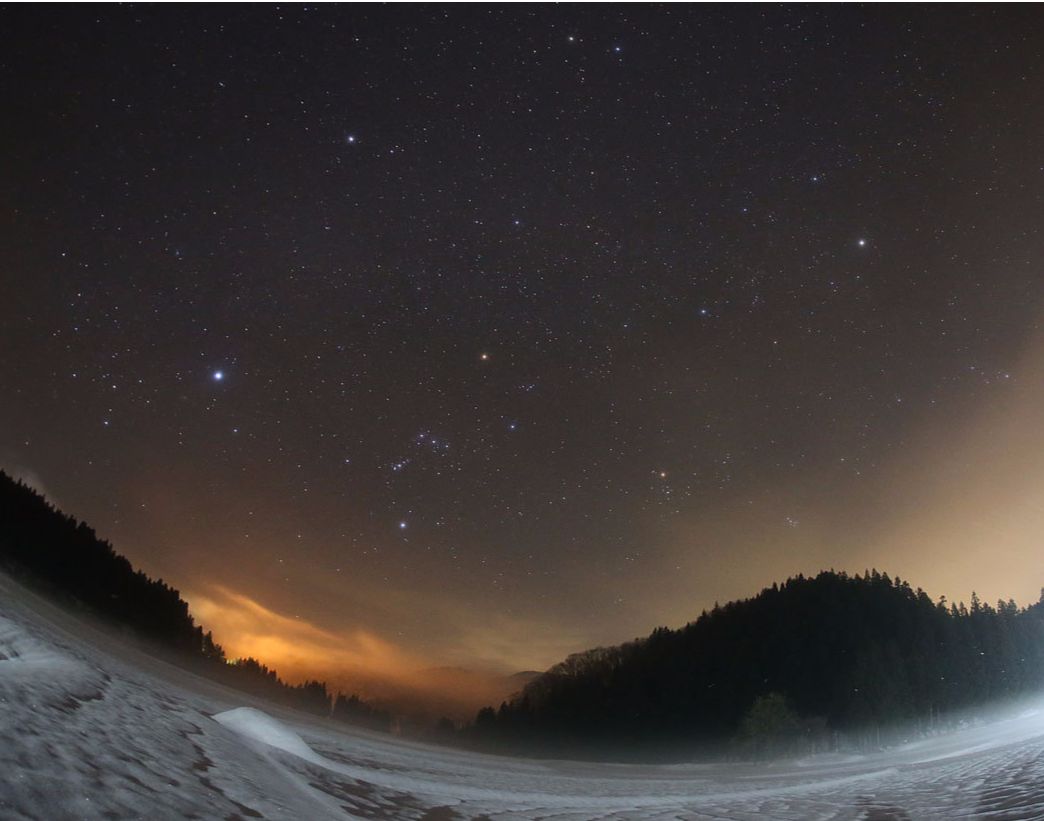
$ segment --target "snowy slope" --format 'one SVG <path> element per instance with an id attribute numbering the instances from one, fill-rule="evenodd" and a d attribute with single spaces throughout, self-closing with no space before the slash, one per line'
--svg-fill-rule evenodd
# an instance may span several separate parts
<path id="1" fill-rule="evenodd" d="M 874 756 L 807 760 L 774 766 L 718 765 L 636 766 L 514 760 L 441 749 L 332 725 L 271 706 L 192 676 L 82 625 L 0 575 L 0 819 L 132 818 L 283 819 L 364 818 L 445 819 L 488 817 L 492 819 L 682 818 L 687 819 L 1044 819 L 1044 711 L 918 743 Z"/>

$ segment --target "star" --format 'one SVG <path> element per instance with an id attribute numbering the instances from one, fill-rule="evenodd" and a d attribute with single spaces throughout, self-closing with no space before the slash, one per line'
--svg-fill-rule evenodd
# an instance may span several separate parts
<path id="1" fill-rule="evenodd" d="M 1021 403 L 1032 371 L 1013 354 L 1033 332 L 1029 296 L 1039 291 L 1031 210 L 1020 206 L 1044 188 L 1027 121 L 1044 57 L 1015 16 L 951 13 L 946 22 L 968 54 L 931 33 L 931 12 L 904 8 L 901 75 L 929 65 L 932 82 L 903 86 L 875 60 L 848 60 L 845 82 L 860 94 L 804 93 L 797 116 L 780 105 L 793 89 L 833 89 L 856 11 L 826 7 L 803 27 L 730 6 L 708 21 L 683 8 L 641 7 L 592 17 L 537 7 L 486 17 L 450 7 L 363 21 L 350 7 L 280 9 L 278 21 L 216 9 L 207 24 L 220 38 L 178 37 L 194 18 L 181 8 L 132 24 L 102 7 L 90 19 L 123 34 L 60 81 L 77 100 L 76 127 L 104 137 L 84 149 L 55 117 L 14 117 L 3 138 L 19 161 L 19 230 L 5 240 L 25 280 L 20 299 L 0 299 L 0 328 L 18 329 L 17 367 L 4 370 L 2 459 L 53 475 L 67 514 L 91 517 L 143 562 L 183 586 L 235 574 L 235 590 L 277 608 L 303 604 L 302 618 L 354 625 L 357 606 L 311 595 L 336 560 L 348 585 L 404 598 L 393 607 L 368 609 L 366 628 L 390 637 L 407 624 L 421 628 L 401 649 L 434 664 L 479 663 L 497 636 L 458 649 L 445 625 L 409 609 L 431 587 L 436 609 L 474 595 L 468 619 L 538 602 L 533 642 L 513 643 L 504 663 L 546 667 L 597 638 L 638 636 L 652 607 L 684 619 L 707 596 L 750 593 L 819 562 L 862 568 L 862 546 L 836 541 L 822 551 L 793 537 L 846 514 L 898 526 L 884 496 L 859 486 L 857 467 L 902 494 L 928 471 L 905 454 L 942 453 L 995 402 Z M 78 41 L 77 19 L 54 19 L 41 39 L 29 14 L 3 16 L 17 43 L 5 92 L 25 112 L 53 90 L 62 47 Z M 626 613 L 604 634 L 601 613 L 617 595 L 602 582 L 641 543 L 655 559 L 627 589 Z M 973 542 L 944 538 L 959 527 L 940 513 L 939 539 L 918 539 L 926 568 Z M 275 599 L 268 566 L 283 538 L 293 546 L 291 592 Z M 705 521 L 746 548 L 718 564 L 712 540 L 694 536 Z M 976 145 L 954 137 L 956 100 L 977 110 Z M 185 516 L 126 515 L 124 508 L 157 494 Z M 874 25 L 860 30 L 860 50 L 891 53 L 893 32 Z M 195 93 L 221 97 L 218 117 L 179 117 Z M 140 92 L 167 88 L 193 60 L 202 69 L 189 95 Z M 251 45 L 272 24 L 287 62 Z M 188 171 L 173 176 L 151 151 L 126 147 L 160 146 Z M 728 71 L 761 58 L 764 41 L 774 44 L 766 72 Z M 770 560 L 780 535 L 796 543 L 782 566 Z M 968 470 L 967 505 L 971 517 L 981 476 Z M 163 61 L 146 60 L 137 41 L 162 44 Z M 221 511 L 221 539 L 208 531 L 209 510 Z M 809 44 L 797 70 L 784 58 Z M 998 568 L 990 596 L 1008 593 Z M 1029 572 L 1011 591 L 1033 594 Z M 230 541 L 248 531 L 256 552 Z M 495 577 L 503 599 L 485 598 Z M 44 413 L 55 401 L 77 412 Z"/>

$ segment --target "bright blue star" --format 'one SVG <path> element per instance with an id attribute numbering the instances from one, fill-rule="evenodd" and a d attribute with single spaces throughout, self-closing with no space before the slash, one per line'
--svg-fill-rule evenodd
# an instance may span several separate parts
<path id="1" fill-rule="evenodd" d="M 212 377 L 214 381 L 222 381 L 224 377 L 223 371 L 219 370 L 213 372 Z"/>

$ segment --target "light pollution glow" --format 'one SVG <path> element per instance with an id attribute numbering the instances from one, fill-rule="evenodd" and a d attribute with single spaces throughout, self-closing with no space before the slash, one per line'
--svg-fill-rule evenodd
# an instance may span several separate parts
<path id="1" fill-rule="evenodd" d="M 830 568 L 858 573 L 873 567 L 903 578 L 936 598 L 944 594 L 950 602 L 968 601 L 973 590 L 987 603 L 1014 598 L 1021 606 L 1037 602 L 1044 584 L 1044 381 L 1044 344 L 1037 340 L 1009 373 L 994 374 L 982 384 L 982 401 L 970 412 L 933 407 L 926 410 L 903 448 L 879 465 L 874 474 L 848 487 L 831 470 L 811 472 L 804 483 L 766 487 L 762 493 L 735 500 L 731 507 L 677 528 L 674 560 L 683 565 L 693 545 L 700 545 L 700 563 L 715 570 L 698 584 L 702 600 L 749 596 L 765 585 L 800 572 L 807 574 Z M 670 624 L 690 620 L 694 614 L 687 602 L 678 607 L 676 593 L 663 613 Z M 793 527 L 778 527 L 794 511 Z"/>
<path id="2" fill-rule="evenodd" d="M 358 628 L 335 633 L 317 626 L 304 619 L 288 617 L 265 607 L 249 597 L 219 585 L 209 588 L 209 594 L 186 592 L 186 597 L 195 616 L 204 624 L 213 627 L 230 658 L 254 658 L 277 666 L 280 671 L 296 676 L 326 676 L 342 673 L 357 674 L 362 672 L 398 680 L 410 675 L 424 663 L 366 630 Z"/>
<path id="3" fill-rule="evenodd" d="M 879 473 L 853 490 L 834 486 L 831 473 L 812 473 L 804 485 L 767 486 L 762 493 L 719 507 L 668 531 L 663 560 L 632 579 L 626 619 L 606 618 L 621 642 L 661 624 L 680 626 L 715 601 L 750 595 L 772 581 L 829 567 L 857 572 L 874 566 L 925 588 L 932 596 L 967 601 L 973 589 L 986 602 L 1013 597 L 1021 604 L 1036 602 L 1044 577 L 1044 384 L 1034 377 L 1044 363 L 1044 346 L 1037 344 L 1011 373 L 992 382 L 977 412 L 949 419 L 932 408 L 903 450 L 881 465 Z M 391 589 L 359 595 L 374 608 L 382 596 L 396 609 L 429 608 L 447 634 L 431 640 L 425 653 L 397 645 L 381 637 L 376 626 L 335 630 L 274 612 L 244 593 L 216 586 L 190 596 L 193 612 L 234 655 L 254 655 L 294 679 L 309 676 L 355 680 L 368 677 L 417 687 L 432 677 L 420 672 L 434 665 L 496 659 L 499 669 L 548 666 L 567 654 L 608 640 L 607 631 L 589 623 L 501 621 L 432 597 Z M 583 598 L 597 602 L 609 594 L 595 580 L 573 579 Z M 779 526 L 794 509 L 802 511 L 784 529 Z"/>
<path id="4" fill-rule="evenodd" d="M 304 619 L 282 615 L 241 594 L 219 585 L 211 585 L 205 593 L 185 593 L 193 613 L 205 626 L 212 627 L 229 660 L 251 657 L 275 668 L 284 679 L 293 683 L 314 679 L 325 680 L 333 691 L 359 694 L 410 710 L 427 709 L 434 715 L 445 715 L 460 719 L 469 718 L 479 706 L 501 701 L 517 689 L 517 683 L 495 672 L 432 667 L 433 660 L 415 656 L 360 627 L 336 632 L 319 627 Z"/>

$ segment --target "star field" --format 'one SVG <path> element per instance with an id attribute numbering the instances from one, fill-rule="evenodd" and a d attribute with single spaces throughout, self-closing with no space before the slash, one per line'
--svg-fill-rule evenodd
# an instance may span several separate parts
<path id="1" fill-rule="evenodd" d="M 909 454 L 967 442 L 967 425 L 1040 378 L 1027 360 L 1044 297 L 1044 83 L 1037 8 L 506 7 L 6 8 L 0 41 L 4 107 L 0 300 L 0 461 L 93 525 L 135 563 L 191 593 L 218 582 L 274 609 L 337 630 L 359 625 L 430 659 L 521 667 L 695 617 L 701 608 L 799 571 L 875 564 L 948 592 L 977 582 L 967 568 L 933 577 L 942 547 L 877 542 L 906 521 L 900 488 L 927 481 Z"/>

